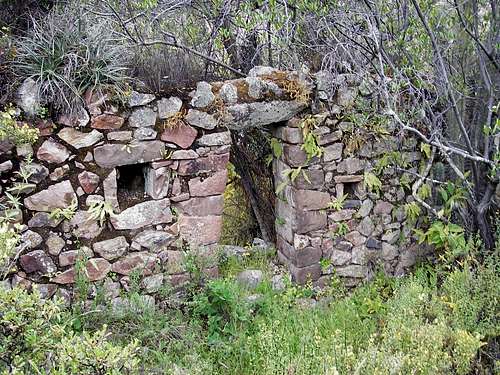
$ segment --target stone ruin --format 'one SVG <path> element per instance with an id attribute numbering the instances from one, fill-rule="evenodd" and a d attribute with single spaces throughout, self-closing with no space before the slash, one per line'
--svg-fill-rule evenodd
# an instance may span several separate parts
<path id="1" fill-rule="evenodd" d="M 407 218 L 402 205 L 413 198 L 400 182 L 401 173 L 393 167 L 386 168 L 381 176 L 382 184 L 378 193 L 368 191 L 363 181 L 365 172 L 373 169 L 378 159 L 387 151 L 400 150 L 408 162 L 408 168 L 416 171 L 421 156 L 414 139 L 391 134 L 368 138 L 358 150 L 347 150 L 346 141 L 357 125 L 347 120 L 357 100 L 372 101 L 370 92 L 348 74 L 334 77 L 322 72 L 310 77 L 294 72 L 282 72 L 269 68 L 253 68 L 247 78 L 215 83 L 200 82 L 185 99 L 132 92 L 126 106 L 119 106 L 105 95 L 86 95 L 86 110 L 74 115 L 60 116 L 55 124 L 49 120 L 32 120 L 42 136 L 35 146 L 15 146 L 6 142 L 0 143 L 0 166 L 2 194 L 20 178 L 14 173 L 26 167 L 31 173 L 21 195 L 23 207 L 16 211 L 16 221 L 23 224 L 17 268 L 8 279 L 9 285 L 36 286 L 46 298 L 56 294 L 69 299 L 71 287 L 77 276 L 75 262 L 84 254 L 83 266 L 89 281 L 103 283 L 108 297 L 117 298 L 121 288 L 128 288 L 131 272 L 142 273 L 142 285 L 146 293 L 154 294 L 166 280 L 175 287 L 189 279 L 184 262 L 185 248 L 197 249 L 200 255 L 214 254 L 221 234 L 223 202 L 231 144 L 230 130 L 268 126 L 282 145 L 283 153 L 272 162 L 276 186 L 285 181 L 287 170 L 300 167 L 303 173 L 289 182 L 275 202 L 278 258 L 289 268 L 293 281 L 323 283 L 335 272 L 351 286 L 370 276 L 379 264 L 389 274 L 400 274 L 415 263 L 420 251 L 412 237 L 412 224 Z M 308 158 L 304 150 L 302 121 L 314 117 L 314 131 L 324 152 L 320 157 Z M 329 209 L 330 201 L 346 197 L 342 209 Z M 209 276 L 217 276 L 217 266 L 208 262 L 205 271 Z M 90 214 L 89 207 L 101 207 L 102 220 Z M 27 164 L 24 157 L 33 154 L 32 162 Z M 416 180 L 412 174 L 406 174 L 408 182 Z M 65 219 L 66 210 L 74 211 Z"/>

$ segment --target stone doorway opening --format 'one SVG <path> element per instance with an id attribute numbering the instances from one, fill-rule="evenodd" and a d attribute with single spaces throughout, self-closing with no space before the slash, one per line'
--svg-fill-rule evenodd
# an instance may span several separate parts
<path id="1" fill-rule="evenodd" d="M 271 150 L 269 141 L 272 137 L 270 129 L 262 128 L 251 128 L 232 133 L 231 157 L 228 172 L 228 182 L 224 196 L 225 200 L 221 243 L 244 245 L 252 242 L 255 237 L 261 238 L 268 243 L 275 243 L 275 190 L 273 176 L 272 165 L 269 161 Z"/>

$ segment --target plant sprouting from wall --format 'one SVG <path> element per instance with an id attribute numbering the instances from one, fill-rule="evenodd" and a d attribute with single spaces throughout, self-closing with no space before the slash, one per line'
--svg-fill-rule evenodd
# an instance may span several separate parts
<path id="1" fill-rule="evenodd" d="M 42 19 L 32 19 L 32 27 L 29 33 L 25 36 L 18 38 L 16 45 L 16 54 L 13 64 L 16 74 L 22 79 L 31 78 L 36 81 L 42 100 L 51 103 L 61 110 L 74 112 L 83 105 L 82 96 L 88 90 L 103 90 L 112 85 L 116 91 L 126 83 L 127 70 L 125 66 L 127 55 L 127 49 L 123 48 L 116 36 L 111 36 L 109 32 L 109 25 L 88 13 L 83 14 L 83 8 L 77 4 L 55 9 L 46 17 Z"/>
<path id="2" fill-rule="evenodd" d="M 16 120 L 17 112 L 14 107 L 7 107 L 4 111 L 0 111 L 0 140 L 8 140 L 12 142 L 16 145 L 27 144 L 34 144 L 38 140 L 39 134 L 38 129 L 32 127 L 27 124 L 20 123 Z"/>
<path id="3" fill-rule="evenodd" d="M 382 186 L 382 184 L 380 180 L 376 175 L 368 171 L 364 173 L 364 184 L 367 189 L 371 192 L 376 193 L 380 193 Z"/>
<path id="4" fill-rule="evenodd" d="M 92 202 L 88 210 L 89 214 L 90 212 L 89 220 L 97 220 L 101 226 L 111 217 L 114 216 L 114 213 L 112 205 L 109 202 L 103 201 Z"/>
<path id="5" fill-rule="evenodd" d="M 62 219 L 71 220 L 74 216 L 76 212 L 78 207 L 78 203 L 76 199 L 73 199 L 70 205 L 66 207 L 62 208 L 57 208 L 51 211 L 49 217 L 54 220 L 58 221 Z"/>

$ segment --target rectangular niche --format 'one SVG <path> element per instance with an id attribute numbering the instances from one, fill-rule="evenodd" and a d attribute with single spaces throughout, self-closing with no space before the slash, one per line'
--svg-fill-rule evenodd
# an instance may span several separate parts
<path id="1" fill-rule="evenodd" d="M 142 164 L 135 164 L 120 166 L 117 167 L 117 195 L 120 206 L 124 208 L 129 207 L 139 202 L 143 202 L 146 195 L 145 184 L 145 172 L 149 166 L 146 162 Z"/>

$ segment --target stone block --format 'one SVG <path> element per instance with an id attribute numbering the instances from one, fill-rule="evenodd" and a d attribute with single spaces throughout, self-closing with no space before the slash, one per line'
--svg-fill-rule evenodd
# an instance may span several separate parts
<path id="1" fill-rule="evenodd" d="M 135 252 L 131 253 L 112 264 L 111 269 L 114 272 L 123 275 L 129 275 L 135 270 L 141 271 L 141 274 L 145 276 L 147 275 L 151 275 L 155 266 L 157 262 L 157 256 L 146 251 L 143 252 Z"/>
<path id="2" fill-rule="evenodd" d="M 77 197 L 69 180 L 66 180 L 48 187 L 48 188 L 30 196 L 24 199 L 24 204 L 27 209 L 35 211 L 39 211 L 50 212 L 57 208 L 67 208 Z"/>
<path id="3" fill-rule="evenodd" d="M 170 208 L 170 202 L 167 198 L 162 200 L 150 201 L 140 203 L 126 209 L 119 214 L 113 216 L 109 219 L 116 230 L 128 230 L 141 228 L 150 225 L 154 225 L 168 223 L 172 222 L 172 214 Z"/>
<path id="4" fill-rule="evenodd" d="M 292 207 L 300 211 L 309 211 L 325 209 L 331 201 L 330 193 L 323 192 L 315 190 L 302 190 L 287 186 L 284 191 L 286 200 L 290 203 Z"/>
<path id="5" fill-rule="evenodd" d="M 327 216 L 325 212 L 317 211 L 304 211 L 299 214 L 293 219 L 292 228 L 296 233 L 303 234 L 313 231 L 323 229 L 327 227 Z"/>
<path id="6" fill-rule="evenodd" d="M 320 261 L 322 254 L 321 249 L 310 246 L 300 250 L 295 249 L 294 256 L 292 259 L 292 262 L 295 266 L 300 268 L 310 266 L 316 264 Z"/>
<path id="7" fill-rule="evenodd" d="M 213 195 L 218 195 L 223 194 L 226 187 L 227 179 L 227 169 L 223 169 L 204 179 L 197 177 L 192 179 L 188 181 L 190 195 L 193 197 L 201 197 Z"/>
<path id="8" fill-rule="evenodd" d="M 120 236 L 114 238 L 94 243 L 93 246 L 93 250 L 100 256 L 108 260 L 112 260 L 116 259 L 120 257 L 127 252 L 129 248 L 129 244 L 124 236 Z"/>
<path id="9" fill-rule="evenodd" d="M 104 279 L 111 270 L 111 265 L 107 260 L 100 258 L 92 258 L 87 261 L 85 265 L 85 274 L 89 282 L 91 282 Z M 75 282 L 76 274 L 75 268 L 73 267 L 51 279 L 50 281 L 57 284 L 70 284 Z"/>
<path id="10" fill-rule="evenodd" d="M 323 157 L 324 162 L 328 162 L 336 160 L 340 160 L 342 157 L 343 148 L 343 144 L 341 143 L 334 143 L 334 144 L 327 146 L 323 148 L 324 152 Z"/>
<path id="11" fill-rule="evenodd" d="M 114 130 L 119 129 L 123 126 L 124 122 L 124 118 L 123 117 L 110 114 L 104 114 L 93 117 L 91 123 L 91 127 L 95 129 L 110 130 Z"/>
<path id="12" fill-rule="evenodd" d="M 145 179 L 145 191 L 151 198 L 156 199 L 161 199 L 167 197 L 168 193 L 169 185 L 172 177 L 170 168 L 166 167 L 155 169 L 146 166 L 144 175 Z"/>
<path id="13" fill-rule="evenodd" d="M 185 149 L 190 147 L 193 143 L 197 136 L 197 130 L 189 125 L 183 124 L 182 125 L 170 128 L 164 130 L 161 135 L 161 140 L 166 142 L 173 143 L 180 147 Z"/>
<path id="14" fill-rule="evenodd" d="M 224 154 L 210 154 L 206 157 L 201 157 L 197 159 L 189 160 L 183 160 L 179 161 L 178 174 L 182 176 L 193 175 L 203 173 L 209 173 L 215 171 L 220 171 L 225 170 L 229 161 L 229 152 Z"/>
<path id="15" fill-rule="evenodd" d="M 321 275 L 321 267 L 319 263 L 304 267 L 297 267 L 291 263 L 289 266 L 289 270 L 291 274 L 292 280 L 293 281 L 301 285 L 305 284 L 309 281 L 313 282 L 319 279 Z"/>
<path id="16" fill-rule="evenodd" d="M 222 215 L 224 201 L 222 195 L 214 195 L 216 196 L 198 197 L 194 197 L 185 201 L 174 204 L 177 209 L 178 208 L 179 212 L 191 216 L 199 216 Z"/>
<path id="17" fill-rule="evenodd" d="M 207 245 L 217 243 L 220 239 L 222 228 L 222 216 L 213 216 L 215 215 L 201 217 L 197 216 L 189 216 L 181 214 L 178 219 L 180 236 L 190 244 L 194 246 Z"/>
<path id="18" fill-rule="evenodd" d="M 102 168 L 113 168 L 118 166 L 143 163 L 162 159 L 165 148 L 165 144 L 160 141 L 142 141 L 135 143 L 132 147 L 127 148 L 120 144 L 108 144 L 101 146 L 95 148 L 94 153 L 95 162 Z"/>

